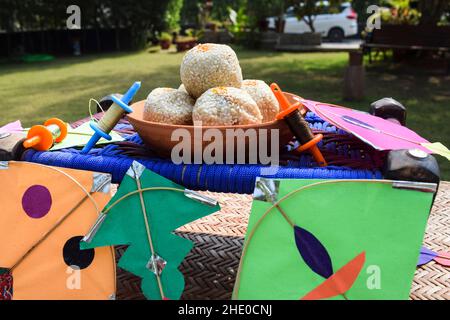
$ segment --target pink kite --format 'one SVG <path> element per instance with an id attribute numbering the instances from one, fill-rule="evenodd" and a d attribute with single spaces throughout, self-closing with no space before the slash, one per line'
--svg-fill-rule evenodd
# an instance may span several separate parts
<path id="1" fill-rule="evenodd" d="M 311 111 L 317 114 L 318 116 L 339 128 L 354 135 L 361 140 L 378 150 L 420 149 L 427 153 L 433 153 L 421 144 L 429 142 L 411 130 L 403 126 L 369 114 L 367 113 L 347 108 L 308 100 L 302 100 L 302 103 Z"/>
<path id="2" fill-rule="evenodd" d="M 2 127 L 0 127 L 0 133 L 19 133 L 23 132 L 23 128 L 19 119 L 17 121 L 9 123 Z"/>

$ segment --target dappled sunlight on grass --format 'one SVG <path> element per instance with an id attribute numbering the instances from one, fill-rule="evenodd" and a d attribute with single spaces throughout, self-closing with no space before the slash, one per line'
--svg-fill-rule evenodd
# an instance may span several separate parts
<path id="1" fill-rule="evenodd" d="M 154 87 L 178 87 L 180 83 L 179 68 L 183 54 L 175 53 L 141 51 L 136 53 L 118 53 L 65 58 L 60 58 L 51 62 L 32 64 L 18 64 L 0 65 L 0 124 L 19 119 L 27 126 L 40 123 L 50 117 L 59 117 L 69 122 L 88 116 L 88 102 L 90 98 L 98 99 L 110 93 L 123 93 L 135 80 L 141 80 L 143 85 L 135 100 L 143 100 Z M 245 79 L 262 79 L 269 83 L 277 82 L 283 90 L 298 94 L 306 98 L 342 105 L 366 111 L 372 102 L 383 97 L 392 97 L 403 103 L 408 109 L 407 125 L 431 141 L 440 141 L 450 147 L 450 76 L 432 75 L 407 68 L 401 68 L 392 64 L 374 64 L 366 69 L 366 97 L 363 101 L 349 102 L 342 100 L 343 73 L 348 62 L 348 55 L 344 53 L 288 53 L 257 51 L 250 51 L 237 49 Z M 450 180 L 450 165 L 445 161 L 440 161 L 445 180 Z"/>

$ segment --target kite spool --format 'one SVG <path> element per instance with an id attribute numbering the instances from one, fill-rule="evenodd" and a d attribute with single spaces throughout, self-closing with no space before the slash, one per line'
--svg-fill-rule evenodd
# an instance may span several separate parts
<path id="1" fill-rule="evenodd" d="M 28 149 L 28 148 L 32 148 L 39 151 L 46 151 L 50 149 L 54 144 L 63 141 L 67 135 L 67 124 L 61 120 L 57 118 L 51 118 L 44 123 L 44 125 L 37 125 L 32 127 L 28 132 L 26 140 L 23 142 L 23 146 Z"/>
<path id="2" fill-rule="evenodd" d="M 321 141 L 324 136 L 320 134 L 314 135 L 305 119 L 304 119 L 299 110 L 300 102 L 295 103 L 291 105 L 282 92 L 278 85 L 274 83 L 271 88 L 279 103 L 282 110 L 277 116 L 277 120 L 285 120 L 293 134 L 301 144 L 297 151 L 302 152 L 308 150 L 312 155 L 316 162 L 321 166 L 328 166 L 322 154 L 316 144 Z"/>
<path id="3" fill-rule="evenodd" d="M 384 98 L 373 102 L 370 106 L 369 113 L 375 116 L 377 116 L 390 121 L 400 124 L 404 126 L 406 123 L 406 108 L 399 102 L 392 98 Z"/>
<path id="4" fill-rule="evenodd" d="M 114 102 L 112 98 L 113 95 L 119 99 L 122 99 L 124 95 L 116 93 L 114 94 L 108 95 L 99 100 L 99 105 L 101 106 L 97 106 L 97 112 L 106 112 L 111 106 Z M 132 102 L 128 103 L 131 104 L 131 103 Z"/>
<path id="5" fill-rule="evenodd" d="M 114 103 L 106 112 L 103 116 L 98 123 L 91 121 L 90 126 L 94 131 L 94 135 L 92 137 L 86 145 L 82 150 L 81 153 L 84 154 L 88 153 L 96 144 L 101 137 L 107 140 L 111 140 L 112 138 L 109 134 L 117 124 L 125 113 L 130 113 L 133 111 L 128 105 L 141 86 L 141 82 L 135 82 L 130 88 L 124 95 L 121 99 L 114 95 L 111 95 L 111 99 Z"/>
<path id="6" fill-rule="evenodd" d="M 384 176 L 388 179 L 406 181 L 413 181 L 431 183 L 439 183 L 440 179 L 440 172 L 438 164 L 434 157 L 419 149 L 411 149 L 409 150 L 393 150 L 389 152 L 385 164 Z"/>

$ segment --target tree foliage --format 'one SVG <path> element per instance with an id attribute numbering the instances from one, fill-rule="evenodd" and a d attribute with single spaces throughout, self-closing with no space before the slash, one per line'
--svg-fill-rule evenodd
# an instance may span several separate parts
<path id="1" fill-rule="evenodd" d="M 279 20 L 282 20 L 286 11 L 289 6 L 293 5 L 298 1 L 290 0 L 248 0 L 247 6 L 247 10 L 250 17 L 250 21 L 254 24 L 256 24 L 261 21 L 268 17 L 273 16 L 277 16 Z"/>
<path id="2" fill-rule="evenodd" d="M 225 21 L 228 19 L 229 13 L 229 8 L 231 8 L 236 11 L 240 11 L 238 9 L 245 8 L 247 1 L 248 0 L 213 0 L 213 2 L 211 14 L 211 18 L 215 20 L 221 21 Z"/>
<path id="3" fill-rule="evenodd" d="M 200 25 L 200 16 L 202 9 L 202 5 L 203 1 L 197 0 L 184 0 L 180 15 L 182 17 L 180 18 L 182 26 L 187 26 L 195 28 L 198 28 Z"/>
<path id="4" fill-rule="evenodd" d="M 83 28 L 129 29 L 133 35 L 133 41 L 137 47 L 144 41 L 148 34 L 163 30 L 168 25 L 174 26 L 179 20 L 179 13 L 183 0 L 157 1 L 125 0 L 79 0 L 75 2 L 81 8 L 81 23 Z M 0 0 L 0 27 L 8 32 L 40 30 L 60 30 L 66 28 L 66 21 L 69 16 L 66 12 L 68 6 L 75 3 L 71 0 Z"/>
<path id="5" fill-rule="evenodd" d="M 183 5 L 184 0 L 169 0 L 165 14 L 165 19 L 166 29 L 170 31 L 178 31 L 180 27 L 181 12 Z"/>
<path id="6" fill-rule="evenodd" d="M 430 25 L 434 26 L 440 21 L 446 11 L 450 9 L 450 0 L 420 0 L 418 5 L 418 9 L 421 13 L 420 24 L 423 25 Z"/>
<path id="7" fill-rule="evenodd" d="M 176 3 L 182 3 L 184 0 L 157 1 L 124 0 L 79 0 L 75 2 L 81 8 L 81 19 L 83 28 L 89 28 L 97 26 L 105 28 L 114 28 L 118 27 L 127 28 L 131 28 L 135 30 L 146 29 L 160 29 L 164 28 L 164 19 L 169 7 L 172 9 L 177 7 Z M 68 15 L 66 12 L 67 7 L 75 3 L 73 0 L 0 0 L 0 21 L 1 25 L 5 30 L 12 31 L 37 30 L 62 29 L 66 28 L 66 22 Z"/>
<path id="8" fill-rule="evenodd" d="M 356 1 L 353 1 L 352 4 L 353 9 L 354 9 L 358 16 L 358 22 L 361 23 L 366 23 L 367 19 L 373 14 L 367 12 L 367 8 L 372 5 L 375 5 L 380 6 L 383 4 L 383 0 L 360 0 Z"/>
<path id="9" fill-rule="evenodd" d="M 313 0 L 302 0 L 298 1 L 295 1 L 294 8 L 296 14 L 299 20 L 303 20 L 310 28 L 311 32 L 315 32 L 315 28 L 314 23 L 316 16 L 323 13 L 324 9 L 327 5 L 325 4 L 328 3 L 329 10 L 337 10 L 338 5 L 342 3 L 342 0 L 321 1 Z"/>
<path id="10" fill-rule="evenodd" d="M 378 3 L 373 3 L 390 9 L 382 15 L 384 21 L 391 24 L 417 24 L 425 26 L 435 26 L 443 21 L 442 20 L 450 9 L 450 0 L 379 0 Z M 358 0 L 354 5 L 359 4 Z M 361 2 L 367 2 L 366 0 Z"/>

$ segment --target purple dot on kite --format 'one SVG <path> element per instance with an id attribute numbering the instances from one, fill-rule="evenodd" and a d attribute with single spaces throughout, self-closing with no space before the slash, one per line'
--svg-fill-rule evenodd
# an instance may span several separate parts
<path id="1" fill-rule="evenodd" d="M 44 217 L 50 210 L 52 203 L 52 199 L 51 195 L 49 191 L 45 186 L 39 185 L 35 185 L 28 188 L 23 195 L 22 200 L 22 205 L 23 209 L 28 216 L 32 218 L 37 219 Z"/>

